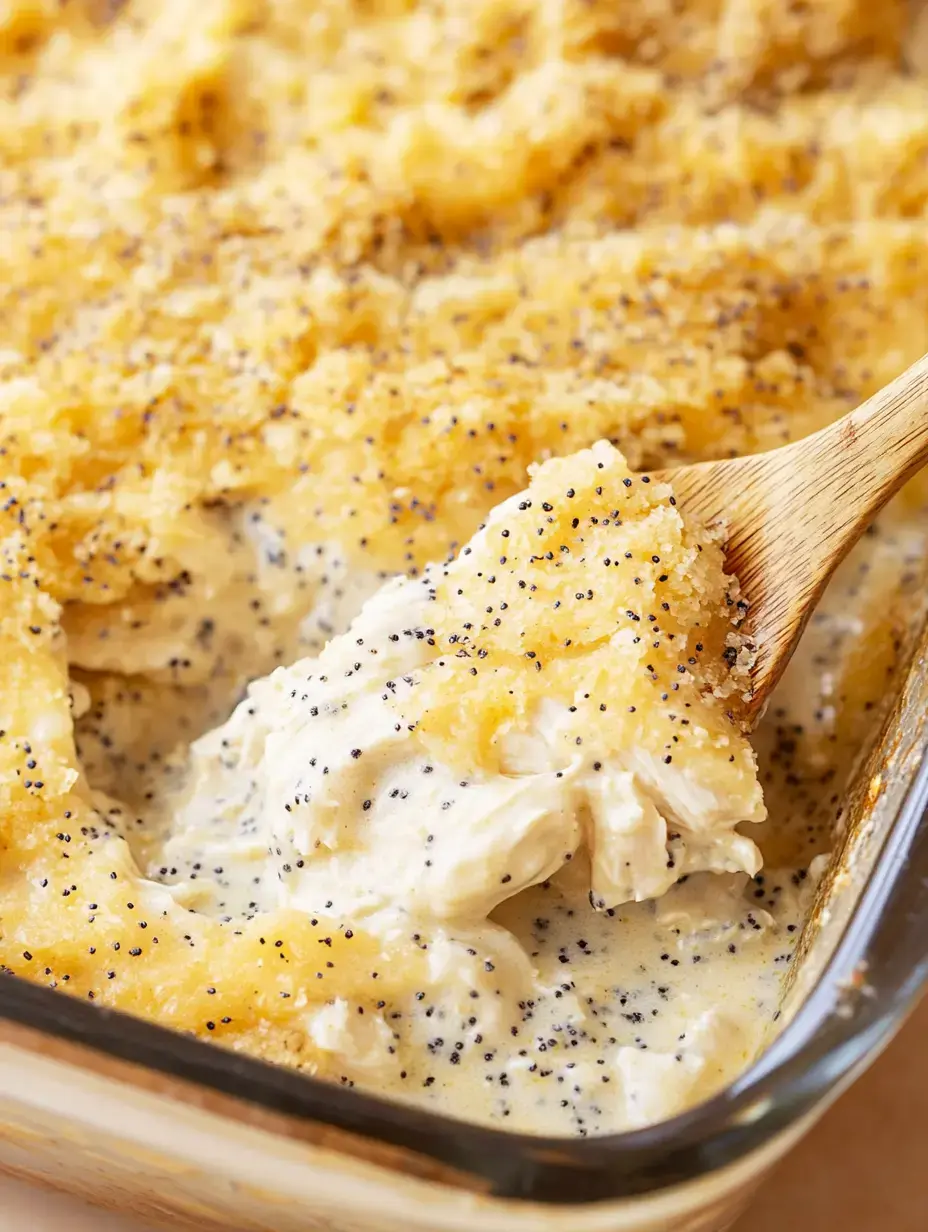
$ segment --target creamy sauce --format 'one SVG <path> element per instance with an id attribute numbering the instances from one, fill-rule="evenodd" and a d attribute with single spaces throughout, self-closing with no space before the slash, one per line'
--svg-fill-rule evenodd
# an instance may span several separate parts
<path id="1" fill-rule="evenodd" d="M 721 870 L 732 858 L 753 873 L 687 872 L 685 851 L 664 836 L 656 866 L 641 835 L 642 797 L 628 768 L 608 765 L 594 774 L 575 759 L 555 772 L 558 728 L 570 717 L 547 703 L 532 737 L 512 744 L 503 771 L 524 777 L 463 783 L 379 705 L 385 679 L 399 680 L 392 704 L 433 652 L 416 632 L 428 626 L 431 577 L 390 583 L 372 600 L 345 637 L 336 637 L 320 659 L 307 659 L 253 686 L 230 720 L 173 757 L 139 758 L 141 815 L 128 839 L 150 877 L 167 884 L 179 905 L 233 922 L 284 906 L 363 923 L 386 938 L 411 943 L 427 959 L 423 985 L 360 1018 L 350 1000 L 338 997 L 308 1018 L 309 1037 L 351 1084 L 363 1083 L 455 1113 L 531 1131 L 588 1134 L 633 1127 L 672 1115 L 724 1085 L 745 1068 L 778 1022 L 780 990 L 839 817 L 838 803 L 854 752 L 876 721 L 906 635 L 917 617 L 924 530 L 920 519 L 896 515 L 866 539 L 838 574 L 757 734 L 761 777 L 775 806 L 774 823 L 752 830 L 771 858 L 794 863 L 759 871 L 753 842 L 696 857 Z M 638 811 L 618 861 L 635 880 L 609 880 L 602 843 L 592 869 L 582 819 L 604 781 L 620 792 L 619 817 Z M 849 675 L 846 657 L 863 639 L 872 653 Z M 735 822 L 755 808 L 747 795 L 730 803 Z M 853 723 L 854 745 L 838 736 L 838 717 Z M 224 630 L 245 632 L 229 608 Z M 83 720 L 99 745 L 102 728 Z"/>

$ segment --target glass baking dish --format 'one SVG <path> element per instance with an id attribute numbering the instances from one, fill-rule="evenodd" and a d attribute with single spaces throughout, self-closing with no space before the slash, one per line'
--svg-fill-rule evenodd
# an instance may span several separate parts
<path id="1" fill-rule="evenodd" d="M 611 1137 L 571 1140 L 504 1133 L 323 1082 L 10 977 L 0 981 L 0 1168 L 179 1228 L 361 1231 L 378 1229 L 505 1230 L 714 1232 L 729 1226 L 765 1173 L 893 1037 L 928 979 L 928 735 L 928 627 L 913 646 L 907 672 L 874 746 L 855 776 L 846 800 L 847 825 L 806 927 L 782 1005 L 784 1028 L 750 1070 L 713 1099 L 663 1124 Z"/>

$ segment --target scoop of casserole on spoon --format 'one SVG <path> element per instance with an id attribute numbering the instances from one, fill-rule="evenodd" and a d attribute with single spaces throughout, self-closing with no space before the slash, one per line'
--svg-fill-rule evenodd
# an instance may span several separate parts
<path id="1" fill-rule="evenodd" d="M 751 693 L 741 714 L 751 725 L 758 719 L 831 575 L 886 502 L 928 461 L 928 354 L 867 401 L 826 428 L 802 440 L 765 453 L 681 467 L 655 476 L 671 483 L 681 508 L 724 535 L 728 569 L 740 579 L 742 595 L 750 606 L 744 628 L 756 647 Z"/>

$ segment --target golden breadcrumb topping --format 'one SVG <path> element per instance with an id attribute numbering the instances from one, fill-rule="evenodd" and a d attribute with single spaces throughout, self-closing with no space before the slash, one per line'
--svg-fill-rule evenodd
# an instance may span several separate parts
<path id="1" fill-rule="evenodd" d="M 391 568 L 420 565 L 466 539 L 491 505 L 522 487 L 529 463 L 609 437 L 638 462 L 764 447 L 827 420 L 927 346 L 923 230 L 928 94 L 922 80 L 895 76 L 904 5 L 845 0 L 805 7 L 783 2 L 536 4 L 512 2 L 400 5 L 167 1 L 141 4 L 13 5 L 4 27 L 0 379 L 7 485 L 30 518 L 44 586 L 59 599 L 110 606 L 176 577 L 178 560 L 170 529 L 204 503 L 282 491 L 292 531 L 333 536 Z"/>

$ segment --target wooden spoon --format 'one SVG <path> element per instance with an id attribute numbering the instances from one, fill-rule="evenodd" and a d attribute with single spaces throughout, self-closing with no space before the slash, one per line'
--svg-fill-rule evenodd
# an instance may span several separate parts
<path id="1" fill-rule="evenodd" d="M 830 426 L 802 440 L 766 453 L 686 466 L 655 475 L 671 483 L 680 506 L 711 528 L 721 528 L 726 544 L 727 568 L 739 578 L 743 597 L 750 605 L 744 629 L 757 649 L 751 676 L 752 691 L 741 715 L 750 725 L 757 721 L 831 575 L 889 498 L 928 460 L 928 354 L 874 396 Z"/>

